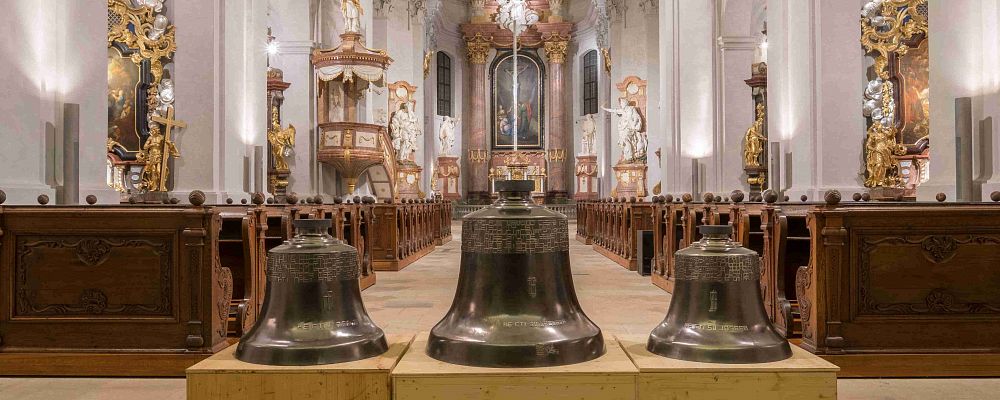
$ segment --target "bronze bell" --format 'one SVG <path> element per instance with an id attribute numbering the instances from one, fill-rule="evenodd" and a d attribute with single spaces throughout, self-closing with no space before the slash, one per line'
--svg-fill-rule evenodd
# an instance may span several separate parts
<path id="1" fill-rule="evenodd" d="M 791 350 L 787 340 L 776 332 L 765 313 L 760 288 L 760 260 L 756 252 L 742 247 L 730 239 L 733 227 L 726 225 L 709 225 L 698 227 L 703 239 L 675 253 L 675 288 L 666 319 L 651 332 L 647 345 L 648 351 L 667 357 L 691 361 L 718 363 L 762 363 L 782 360 L 791 357 Z"/>
<path id="2" fill-rule="evenodd" d="M 303 220 L 293 221 L 297 234 L 294 238 L 268 252 L 266 272 L 266 291 L 261 312 L 255 324 L 241 339 L 236 351 L 236 358 L 249 363 L 276 365 L 317 365 L 359 360 L 384 353 L 388 348 L 383 331 L 371 321 L 363 305 L 359 283 L 360 268 L 357 250 L 328 234 L 331 223 L 330 219 Z"/>
<path id="3" fill-rule="evenodd" d="M 484 367 L 540 367 L 579 363 L 600 357 L 605 351 L 602 332 L 585 314 L 580 306 L 573 286 L 568 249 L 568 226 L 566 216 L 534 204 L 530 197 L 535 182 L 524 180 L 496 182 L 495 187 L 500 193 L 499 199 L 491 206 L 469 214 L 463 218 L 461 266 L 457 291 L 451 307 L 445 317 L 432 329 L 426 351 L 429 356 L 448 363 Z"/>

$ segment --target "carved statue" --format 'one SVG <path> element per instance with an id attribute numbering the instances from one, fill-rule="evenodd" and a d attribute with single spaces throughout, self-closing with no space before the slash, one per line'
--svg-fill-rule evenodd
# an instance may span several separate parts
<path id="1" fill-rule="evenodd" d="M 620 98 L 620 108 L 616 109 L 602 108 L 607 112 L 619 115 L 618 128 L 619 135 L 618 144 L 622 149 L 622 162 L 626 163 L 639 162 L 644 162 L 646 155 L 647 140 L 645 136 L 645 133 L 641 132 L 642 126 L 642 120 L 638 108 L 633 104 L 628 102 L 626 98 Z"/>
<path id="2" fill-rule="evenodd" d="M 486 0 L 470 0 L 470 9 L 472 17 L 482 17 L 486 15 L 485 6 Z"/>
<path id="3" fill-rule="evenodd" d="M 290 170 L 285 157 L 290 156 L 295 144 L 295 139 L 296 129 L 290 123 L 288 129 L 281 130 L 278 114 L 278 107 L 272 107 L 272 123 L 271 128 L 267 134 L 267 139 L 270 145 L 275 169 L 281 171 L 285 171 Z"/>
<path id="4" fill-rule="evenodd" d="M 147 7 L 151 8 L 153 11 L 158 13 L 162 11 L 163 5 L 164 0 L 133 0 L 133 3 L 136 8 Z"/>
<path id="5" fill-rule="evenodd" d="M 906 147 L 895 142 L 896 131 L 891 127 L 885 127 L 878 121 L 874 121 L 869 130 L 865 145 L 866 165 L 867 176 L 865 182 L 865 187 L 898 187 L 901 182 L 899 175 L 900 164 L 895 156 L 906 154 Z"/>
<path id="6" fill-rule="evenodd" d="M 167 165 L 169 157 L 179 157 L 180 154 L 174 143 L 160 133 L 160 129 L 158 124 L 150 124 L 149 135 L 143 147 L 143 151 L 139 154 L 138 159 L 145 162 L 142 174 L 142 188 L 148 191 L 167 191 L 166 183 L 169 173 L 169 169 Z"/>
<path id="7" fill-rule="evenodd" d="M 763 103 L 758 103 L 756 107 L 756 118 L 746 133 L 744 143 L 744 163 L 746 167 L 755 168 L 760 167 L 760 156 L 763 152 L 767 139 L 763 134 L 763 126 L 765 118 L 765 111 Z"/>
<path id="8" fill-rule="evenodd" d="M 416 151 L 417 141 L 417 137 L 422 134 L 416 115 L 410 110 L 409 103 L 404 102 L 400 104 L 399 110 L 393 114 L 390 123 L 390 127 L 392 139 L 392 144 L 397 153 L 397 160 L 401 162 L 408 161 L 411 154 Z"/>
<path id="9" fill-rule="evenodd" d="M 361 33 L 361 26 L 360 19 L 364 14 L 364 10 L 359 0 L 342 0 L 341 9 L 345 23 L 345 33 Z"/>
<path id="10" fill-rule="evenodd" d="M 455 131 L 454 131 L 456 124 L 460 119 L 453 118 L 449 116 L 445 116 L 439 133 L 439 137 L 441 145 L 441 155 L 450 155 L 455 143 Z"/>
<path id="11" fill-rule="evenodd" d="M 582 133 L 581 142 L 582 140 L 582 155 L 592 155 L 596 154 L 595 141 L 597 126 L 596 122 L 594 119 L 594 114 L 586 114 L 580 121 Z"/>
<path id="12" fill-rule="evenodd" d="M 552 16 L 558 17 L 562 17 L 563 6 L 564 0 L 549 0 L 549 5 Z"/>

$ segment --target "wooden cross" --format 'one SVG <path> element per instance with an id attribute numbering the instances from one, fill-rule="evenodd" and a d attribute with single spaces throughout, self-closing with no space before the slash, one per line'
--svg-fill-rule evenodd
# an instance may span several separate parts
<path id="1" fill-rule="evenodd" d="M 172 106 L 167 108 L 166 117 L 155 115 L 150 119 L 154 122 L 164 125 L 163 134 L 163 142 L 161 150 L 161 155 L 162 159 L 161 164 L 160 180 L 158 188 L 166 189 L 166 185 L 165 181 L 167 176 L 169 157 L 169 146 L 171 142 L 171 132 L 174 127 L 181 128 L 186 128 L 185 122 L 174 119 L 174 109 Z"/>

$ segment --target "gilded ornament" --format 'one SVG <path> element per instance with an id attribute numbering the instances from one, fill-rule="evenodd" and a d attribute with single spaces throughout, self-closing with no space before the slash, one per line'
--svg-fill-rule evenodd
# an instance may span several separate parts
<path id="1" fill-rule="evenodd" d="M 906 155 L 906 147 L 898 143 L 898 130 L 896 120 L 896 89 L 891 80 L 889 64 L 891 56 L 903 56 L 909 51 L 912 40 L 928 33 L 927 0 L 872 0 L 863 6 L 861 22 L 861 43 L 866 52 L 874 58 L 874 70 L 877 77 L 869 82 L 865 90 L 864 115 L 871 119 L 867 134 L 865 147 L 866 187 L 900 187 L 903 183 L 899 161 L 896 156 Z"/>
<path id="2" fill-rule="evenodd" d="M 272 107 L 272 121 L 271 128 L 267 133 L 267 140 L 271 147 L 271 152 L 275 169 L 279 171 L 288 171 L 289 167 L 285 158 L 290 156 L 295 144 L 295 139 L 296 129 L 291 125 L 285 129 L 281 129 L 279 115 L 278 106 Z"/>
<path id="3" fill-rule="evenodd" d="M 485 64 L 490 50 L 492 47 L 492 40 L 483 36 L 483 35 L 477 33 L 474 37 L 465 39 L 468 52 L 468 59 L 471 64 Z"/>
<path id="4" fill-rule="evenodd" d="M 553 40 L 544 42 L 544 49 L 547 57 L 550 63 L 556 63 L 561 64 L 565 62 L 569 42 L 565 40 Z"/>
<path id="5" fill-rule="evenodd" d="M 605 47 L 600 49 L 602 57 L 604 61 L 604 66 L 605 72 L 609 75 L 611 74 L 612 70 L 613 63 L 609 47 L 608 49 Z"/>
<path id="6" fill-rule="evenodd" d="M 756 117 L 750 128 L 747 130 L 744 141 L 744 163 L 747 168 L 760 168 L 760 156 L 763 152 L 765 143 L 767 142 L 767 138 L 763 134 L 766 115 L 764 104 L 762 102 L 757 104 L 756 109 Z"/>
<path id="7" fill-rule="evenodd" d="M 173 128 L 186 128 L 186 123 L 173 119 L 174 108 L 170 106 L 165 117 L 155 116 L 151 118 L 150 134 L 143 146 L 142 152 L 138 156 L 140 160 L 146 163 L 142 173 L 142 181 L 141 188 L 147 191 L 158 192 L 164 192 L 168 190 L 167 184 L 169 175 L 169 165 L 170 157 L 179 157 L 180 153 L 171 138 Z M 162 135 L 159 128 L 161 124 L 165 127 Z"/>

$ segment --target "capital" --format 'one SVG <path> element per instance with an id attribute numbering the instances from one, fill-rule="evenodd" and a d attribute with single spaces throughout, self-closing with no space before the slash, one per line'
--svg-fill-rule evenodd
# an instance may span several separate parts
<path id="1" fill-rule="evenodd" d="M 547 57 L 550 63 L 556 63 L 561 64 L 565 62 L 569 42 L 565 40 L 552 40 L 544 42 L 544 49 Z"/>
<path id="2" fill-rule="evenodd" d="M 476 34 L 474 37 L 465 39 L 468 53 L 468 59 L 471 64 L 486 64 L 487 58 L 490 50 L 492 46 L 490 40 L 484 37 L 480 34 Z"/>

